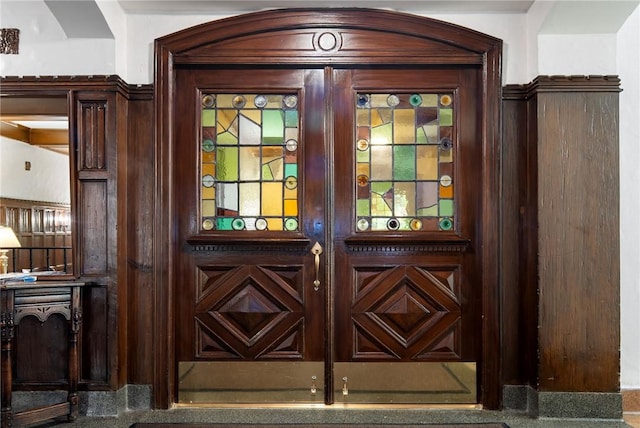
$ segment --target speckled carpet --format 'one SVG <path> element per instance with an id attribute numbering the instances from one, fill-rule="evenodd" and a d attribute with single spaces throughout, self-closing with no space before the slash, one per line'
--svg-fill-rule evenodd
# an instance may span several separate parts
<path id="1" fill-rule="evenodd" d="M 334 428 L 338 427 L 359 428 L 398 428 L 399 425 L 355 425 L 333 424 L 316 424 L 312 425 L 306 424 L 288 424 L 272 425 L 250 424 L 208 424 L 154 423 L 137 423 L 130 426 L 133 428 L 224 428 L 280 428 L 284 427 L 307 428 Z M 404 428 L 494 428 L 510 428 L 505 423 L 483 423 L 457 424 L 439 424 L 401 425 Z"/>

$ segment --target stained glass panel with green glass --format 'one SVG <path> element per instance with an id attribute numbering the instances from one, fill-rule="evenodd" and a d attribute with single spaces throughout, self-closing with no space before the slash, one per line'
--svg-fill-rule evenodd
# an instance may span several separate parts
<path id="1" fill-rule="evenodd" d="M 355 144 L 356 230 L 360 232 L 377 231 L 453 231 L 455 224 L 454 175 L 455 146 L 453 142 L 455 123 L 453 93 L 357 93 L 355 107 L 356 127 Z"/>
<path id="2" fill-rule="evenodd" d="M 203 230 L 218 230 L 223 231 L 246 230 L 299 231 L 298 180 L 299 115 L 297 94 L 222 94 L 208 93 L 201 96 L 201 151 L 200 162 L 201 226 Z"/>

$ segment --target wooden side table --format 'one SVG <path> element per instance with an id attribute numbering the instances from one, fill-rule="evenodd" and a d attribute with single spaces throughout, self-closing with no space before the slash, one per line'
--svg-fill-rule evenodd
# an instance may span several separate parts
<path id="1" fill-rule="evenodd" d="M 78 282 L 44 281 L 31 283 L 15 282 L 0 285 L 0 295 L 1 299 L 0 314 L 2 392 L 1 405 L 1 428 L 16 427 L 65 416 L 71 421 L 78 417 L 78 397 L 77 393 L 78 377 L 78 335 L 82 319 L 81 300 L 81 287 L 85 284 Z M 13 413 L 12 406 L 13 375 L 12 370 L 12 348 L 15 328 L 25 316 L 34 316 L 43 323 L 53 314 L 61 314 L 67 320 L 69 341 L 68 364 L 68 394 L 66 402 Z"/>

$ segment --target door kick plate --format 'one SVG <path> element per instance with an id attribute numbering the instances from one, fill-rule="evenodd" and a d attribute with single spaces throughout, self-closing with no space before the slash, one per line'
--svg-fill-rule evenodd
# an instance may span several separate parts
<path id="1" fill-rule="evenodd" d="M 307 403 L 324 404 L 324 362 L 216 362 L 192 361 L 179 363 L 178 403 L 187 404 L 242 403 Z"/>
<path id="2" fill-rule="evenodd" d="M 399 363 L 355 362 L 338 363 L 334 363 L 334 398 L 336 403 L 436 404 L 466 404 L 477 403 L 476 362 L 426 362 L 422 363 L 406 362 Z"/>

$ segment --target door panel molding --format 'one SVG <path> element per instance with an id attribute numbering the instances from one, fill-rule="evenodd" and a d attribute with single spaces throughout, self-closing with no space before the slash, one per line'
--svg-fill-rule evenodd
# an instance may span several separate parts
<path id="1" fill-rule="evenodd" d="M 322 67 L 328 64 L 339 67 L 353 67 L 410 68 L 420 65 L 435 69 L 448 65 L 476 71 L 466 76 L 475 92 L 468 97 L 475 103 L 469 110 L 481 112 L 473 116 L 479 132 L 461 165 L 479 164 L 477 183 L 483 190 L 478 199 L 477 215 L 459 242 L 426 242 L 445 259 L 464 257 L 472 251 L 480 268 L 476 281 L 480 291 L 471 303 L 482 316 L 480 360 L 478 364 L 480 399 L 485 408 L 499 408 L 501 399 L 500 316 L 499 255 L 500 141 L 501 41 L 478 32 L 435 20 L 391 11 L 360 9 L 295 9 L 265 11 L 233 17 L 187 29 L 156 40 L 156 74 L 155 78 L 157 179 L 154 232 L 157 240 L 154 252 L 155 314 L 154 407 L 167 407 L 176 400 L 177 384 L 176 357 L 173 352 L 178 339 L 173 333 L 181 307 L 176 307 L 177 284 L 180 276 L 193 271 L 194 265 L 176 269 L 174 261 L 181 244 L 175 240 L 176 225 L 181 215 L 177 209 L 184 197 L 173 185 L 178 143 L 174 129 L 179 126 L 183 107 L 176 104 L 176 80 L 187 70 L 227 67 L 255 71 L 260 67 L 272 67 L 276 69 Z M 336 127 L 335 133 L 349 132 L 322 115 L 307 114 L 305 126 L 324 127 L 329 135 L 324 142 L 327 156 L 333 157 L 332 127 Z M 309 238 L 320 241 L 330 226 L 312 223 L 304 225 L 309 230 L 318 230 L 318 235 Z M 221 242 L 204 242 L 194 238 L 191 244 L 206 250 L 216 251 L 216 245 L 228 245 Z M 333 170 L 322 159 L 309 159 L 317 168 L 305 167 L 325 174 Z M 329 260 L 340 257 L 346 246 L 338 245 L 333 250 L 324 242 L 320 242 L 328 251 Z M 326 97 L 324 103 L 332 103 L 330 90 L 323 88 L 319 94 L 307 94 L 307 98 Z M 318 200 L 327 201 L 330 193 L 339 198 L 339 192 L 318 188 Z M 336 106 L 334 115 L 349 116 L 350 105 Z M 329 311 L 325 313 L 327 334 L 332 335 L 334 324 Z M 463 335 L 477 328 L 463 321 L 460 326 Z M 324 372 L 327 387 L 333 395 L 332 376 Z M 335 273 L 327 270 L 324 275 L 332 282 L 335 278 Z M 274 37 L 281 41 L 276 49 L 268 40 Z M 365 248 L 365 244 L 352 241 L 352 248 Z M 338 79 L 327 84 L 338 87 L 344 83 Z M 460 273 L 466 277 L 475 273 L 466 268 Z M 420 243 L 413 242 L 412 252 L 418 252 Z M 196 260 L 201 258 L 208 251 L 196 252 Z M 333 78 L 331 72 L 324 72 L 328 82 Z M 332 215 L 332 206 L 325 203 L 327 212 Z M 308 271 L 313 272 L 311 256 Z M 465 242 L 469 231 L 472 242 Z M 216 87 L 224 87 L 224 82 L 220 80 Z M 327 297 L 332 300 L 331 291 L 327 290 Z M 473 347 L 466 352 L 477 354 Z M 330 344 L 326 355 L 333 352 Z M 337 180 L 331 188 L 342 184 Z M 341 235 L 339 228 L 331 232 Z M 197 87 L 207 86 L 198 82 Z"/>

